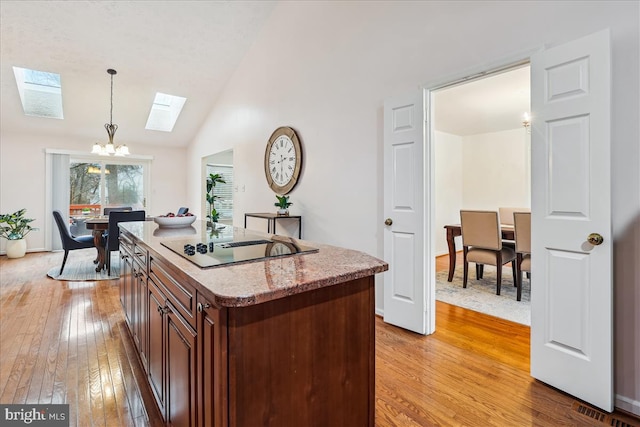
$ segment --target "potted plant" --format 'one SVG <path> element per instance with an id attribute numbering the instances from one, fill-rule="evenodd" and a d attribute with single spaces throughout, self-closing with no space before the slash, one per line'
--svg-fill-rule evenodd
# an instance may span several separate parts
<path id="1" fill-rule="evenodd" d="M 30 232 L 38 229 L 32 227 L 30 224 L 34 219 L 25 218 L 26 209 L 22 209 L 12 214 L 4 214 L 0 215 L 0 222 L 1 232 L 0 237 L 7 239 L 6 253 L 8 258 L 19 258 L 24 256 L 26 252 L 26 243 L 25 236 Z"/>
<path id="2" fill-rule="evenodd" d="M 282 195 L 276 195 L 277 200 L 278 198 L 278 202 L 274 203 L 274 206 L 279 207 L 278 214 L 279 215 L 285 216 L 289 215 L 289 213 L 288 209 L 293 203 L 288 201 L 289 197 L 290 196 Z"/>
<path id="3" fill-rule="evenodd" d="M 219 211 L 218 213 L 214 206 L 215 200 L 220 196 L 214 195 L 214 189 L 218 183 L 226 184 L 226 182 L 221 175 L 217 173 L 215 174 L 211 173 L 207 178 L 207 182 L 206 187 L 207 191 L 206 196 L 206 200 L 209 206 L 208 211 L 207 217 L 209 220 L 208 224 L 213 228 L 215 227 L 215 223 L 217 223 L 219 218 Z"/>

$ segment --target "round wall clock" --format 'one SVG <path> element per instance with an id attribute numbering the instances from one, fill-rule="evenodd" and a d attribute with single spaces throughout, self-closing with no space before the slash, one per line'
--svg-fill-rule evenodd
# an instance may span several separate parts
<path id="1" fill-rule="evenodd" d="M 265 173 L 267 181 L 271 189 L 277 194 L 284 195 L 290 192 L 294 187 L 297 184 L 302 164 L 302 151 L 299 139 L 295 131 L 289 127 L 278 127 L 272 134 L 267 143 L 264 160 Z"/>

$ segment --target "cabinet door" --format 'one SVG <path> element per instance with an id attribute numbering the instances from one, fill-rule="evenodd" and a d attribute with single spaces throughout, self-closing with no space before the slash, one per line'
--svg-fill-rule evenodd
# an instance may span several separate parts
<path id="1" fill-rule="evenodd" d="M 196 421 L 196 333 L 172 305 L 168 303 L 168 310 L 166 316 L 167 333 L 166 338 L 166 388 L 167 392 L 166 399 L 166 420 L 168 425 L 175 426 L 194 426 Z"/>
<path id="2" fill-rule="evenodd" d="M 226 383 L 226 334 L 222 332 L 223 326 L 221 322 L 225 312 L 215 308 L 207 301 L 199 296 L 197 307 L 197 317 L 198 371 L 198 391 L 199 427 L 218 427 L 227 425 L 227 395 L 225 391 Z"/>
<path id="3" fill-rule="evenodd" d="M 132 270 L 132 261 L 130 256 L 127 252 L 121 251 L 121 268 L 119 284 L 120 298 L 121 303 L 123 310 L 125 314 L 125 319 L 127 324 L 131 325 L 130 319 L 128 316 L 128 307 L 127 305 L 129 301 L 128 295 L 130 294 L 129 287 L 130 289 Z"/>
<path id="4" fill-rule="evenodd" d="M 134 280 L 134 285 L 135 303 L 136 307 L 135 312 L 135 336 L 141 361 L 145 372 L 148 370 L 148 363 L 147 359 L 148 347 L 147 331 L 149 314 L 148 303 L 148 298 L 147 277 L 142 270 L 138 268 L 134 276 L 137 276 Z"/>
<path id="5" fill-rule="evenodd" d="M 148 376 L 151 387 L 159 407 L 162 414 L 164 414 L 165 403 L 164 384 L 164 317 L 163 313 L 164 307 L 164 296 L 149 279 L 148 286 L 148 326 L 149 335 L 148 339 L 149 345 L 147 356 L 148 364 Z"/>

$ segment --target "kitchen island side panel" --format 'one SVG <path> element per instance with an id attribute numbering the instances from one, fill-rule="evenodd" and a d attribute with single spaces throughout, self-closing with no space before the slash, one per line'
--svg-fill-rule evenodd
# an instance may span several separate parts
<path id="1" fill-rule="evenodd" d="M 228 308 L 229 425 L 235 427 L 264 426 L 374 426 L 375 357 L 374 278 L 370 276 L 344 283 L 248 307 Z"/>

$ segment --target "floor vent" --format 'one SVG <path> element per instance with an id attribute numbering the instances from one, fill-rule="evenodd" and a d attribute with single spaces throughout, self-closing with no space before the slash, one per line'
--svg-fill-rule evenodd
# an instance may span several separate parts
<path id="1" fill-rule="evenodd" d="M 588 417 L 613 427 L 637 427 L 634 425 L 630 424 L 626 421 L 620 420 L 610 415 L 593 408 L 585 405 L 578 402 L 573 402 L 573 409 L 580 414 Z"/>
<path id="2" fill-rule="evenodd" d="M 601 422 L 605 422 L 607 417 L 605 414 L 597 410 L 587 406 L 578 403 L 574 403 L 574 406 L 577 412 L 581 414 L 589 417 Z"/>
<path id="3" fill-rule="evenodd" d="M 615 417 L 611 417 L 611 421 L 610 425 L 616 427 L 633 427 L 635 426 L 624 421 L 616 419 Z"/>

